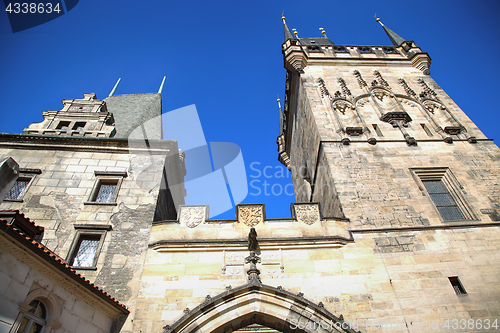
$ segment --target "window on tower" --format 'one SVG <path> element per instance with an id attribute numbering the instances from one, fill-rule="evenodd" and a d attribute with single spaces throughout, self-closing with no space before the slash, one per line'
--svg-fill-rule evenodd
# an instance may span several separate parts
<path id="1" fill-rule="evenodd" d="M 426 180 L 422 181 L 427 191 L 431 198 L 444 220 L 458 220 L 465 219 L 457 204 L 453 198 L 450 193 L 446 188 L 444 182 L 441 180 Z"/>
<path id="2" fill-rule="evenodd" d="M 95 175 L 97 176 L 96 182 L 88 200 L 85 204 L 108 205 L 116 205 L 116 201 L 118 194 L 123 178 L 127 177 L 127 172 L 113 172 L 95 171 Z"/>
<path id="3" fill-rule="evenodd" d="M 70 122 L 68 121 L 60 121 L 58 125 L 57 124 L 56 129 L 63 130 L 67 130 L 70 125 Z"/>
<path id="4" fill-rule="evenodd" d="M 83 131 L 86 124 L 86 122 L 76 122 L 73 127 L 72 129 L 78 131 Z"/>
<path id="5" fill-rule="evenodd" d="M 75 225 L 76 233 L 67 261 L 73 268 L 80 269 L 96 269 L 99 256 L 104 240 L 106 232 L 112 230 L 111 225 Z"/>
<path id="6" fill-rule="evenodd" d="M 41 174 L 41 169 L 29 169 L 21 168 L 20 173 L 18 178 L 8 193 L 4 200 L 9 201 L 22 201 L 24 196 L 33 182 L 37 174 Z"/>
<path id="7" fill-rule="evenodd" d="M 452 173 L 448 168 L 415 168 L 411 170 L 420 186 L 421 191 L 430 198 L 434 205 L 444 221 L 471 220 L 475 220 L 476 218 L 472 210 L 468 204 L 462 191 L 462 187 Z"/>

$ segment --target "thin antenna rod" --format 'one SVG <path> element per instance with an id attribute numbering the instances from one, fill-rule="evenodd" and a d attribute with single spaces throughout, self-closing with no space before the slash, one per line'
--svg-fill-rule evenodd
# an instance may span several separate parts
<path id="1" fill-rule="evenodd" d="M 161 95 L 164 85 L 164 81 L 165 83 L 166 76 L 164 76 L 162 82 L 158 91 L 158 93 L 160 93 Z"/>
<path id="2" fill-rule="evenodd" d="M 116 90 L 118 85 L 120 82 L 121 78 L 119 78 L 114 87 L 108 96 L 108 97 L 113 96 Z"/>

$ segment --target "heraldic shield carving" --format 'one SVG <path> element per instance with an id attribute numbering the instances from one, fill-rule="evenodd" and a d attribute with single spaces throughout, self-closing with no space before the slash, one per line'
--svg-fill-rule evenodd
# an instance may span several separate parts
<path id="1" fill-rule="evenodd" d="M 183 224 L 190 228 L 194 228 L 207 219 L 208 215 L 208 205 L 193 206 L 181 205 L 180 208 L 179 219 L 179 223 Z"/>
<path id="2" fill-rule="evenodd" d="M 238 222 L 242 222 L 249 227 L 253 227 L 259 223 L 264 221 L 264 205 L 261 204 L 252 205 L 237 205 L 237 216 Z"/>
<path id="3" fill-rule="evenodd" d="M 296 203 L 293 205 L 294 209 L 295 217 L 298 222 L 302 222 L 306 224 L 311 225 L 316 222 L 321 220 L 319 209 L 319 203 L 303 204 L 298 204 Z"/>

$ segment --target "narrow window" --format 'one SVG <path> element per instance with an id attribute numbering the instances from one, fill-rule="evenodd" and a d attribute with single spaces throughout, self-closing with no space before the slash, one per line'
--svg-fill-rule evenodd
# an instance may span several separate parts
<path id="1" fill-rule="evenodd" d="M 378 125 L 376 124 L 372 124 L 373 127 L 377 135 L 377 136 L 382 137 L 383 135 Z"/>
<path id="2" fill-rule="evenodd" d="M 444 221 L 467 220 L 473 220 L 477 219 L 466 199 L 462 190 L 462 187 L 449 168 L 441 168 L 417 168 L 411 169 L 413 175 L 423 195 L 429 197 Z"/>
<path id="3" fill-rule="evenodd" d="M 421 126 L 428 136 L 433 136 L 432 132 L 430 130 L 425 124 L 421 124 Z"/>
<path id="4" fill-rule="evenodd" d="M 117 181 L 109 180 L 104 181 L 104 180 L 100 182 L 94 202 L 105 203 L 109 203 L 114 202 L 114 199 L 117 187 Z"/>
<path id="5" fill-rule="evenodd" d="M 443 180 L 424 180 L 423 183 L 425 187 L 436 207 L 440 213 L 444 220 L 459 220 L 464 219 L 464 217 L 455 201 L 446 188 L 442 181 Z"/>
<path id="6" fill-rule="evenodd" d="M 20 168 L 20 173 L 18 178 L 8 193 L 5 199 L 7 201 L 22 201 L 23 197 L 27 192 L 30 186 L 34 180 L 37 174 L 41 174 L 42 172 L 40 169 Z"/>
<path id="7" fill-rule="evenodd" d="M 73 227 L 77 230 L 74 239 L 67 257 L 67 261 L 73 268 L 78 269 L 95 270 L 96 268 L 99 256 L 105 237 L 107 231 L 111 231 L 112 229 L 111 225 L 91 224 L 78 224 Z"/>
<path id="8" fill-rule="evenodd" d="M 29 303 L 29 305 L 31 308 L 24 316 L 19 327 L 17 331 L 19 333 L 38 333 L 43 332 L 46 325 L 46 321 L 48 317 L 47 310 L 45 306 L 40 300 L 34 300 Z"/>
<path id="9" fill-rule="evenodd" d="M 127 172 L 115 172 L 99 171 L 95 171 L 95 175 L 98 177 L 88 201 L 83 204 L 110 205 L 117 205 L 116 201 L 118 194 L 123 178 L 127 177 Z"/>
<path id="10" fill-rule="evenodd" d="M 92 234 L 84 234 L 79 237 L 77 245 L 74 250 L 70 263 L 71 266 L 80 267 L 94 267 L 95 265 L 97 251 L 100 243 L 101 237 L 100 233 L 96 235 Z"/>
<path id="11" fill-rule="evenodd" d="M 27 188 L 31 181 L 31 178 L 19 177 L 21 178 L 18 178 L 14 185 L 10 190 L 5 199 L 10 200 L 21 200 L 25 193 Z"/>
<path id="12" fill-rule="evenodd" d="M 86 122 L 76 122 L 73 127 L 73 130 L 79 131 L 83 131 L 86 124 Z"/>
<path id="13" fill-rule="evenodd" d="M 467 295 L 467 293 L 457 276 L 453 277 L 449 277 L 449 280 L 453 287 L 457 295 Z"/>
<path id="14" fill-rule="evenodd" d="M 334 46 L 334 49 L 336 53 L 347 53 L 347 51 L 345 47 L 343 46 Z"/>
<path id="15" fill-rule="evenodd" d="M 56 128 L 56 129 L 63 130 L 67 130 L 70 124 L 70 122 L 68 121 L 60 121 Z"/>

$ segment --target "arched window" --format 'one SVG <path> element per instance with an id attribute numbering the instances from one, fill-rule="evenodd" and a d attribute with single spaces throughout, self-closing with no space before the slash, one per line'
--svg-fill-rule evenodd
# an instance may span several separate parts
<path id="1" fill-rule="evenodd" d="M 29 305 L 31 308 L 25 315 L 17 331 L 19 333 L 43 333 L 48 315 L 46 307 L 40 300 L 34 300 L 29 303 Z"/>

